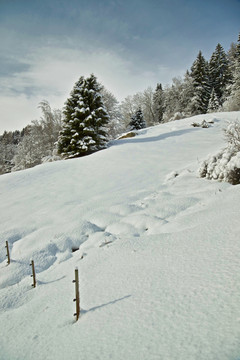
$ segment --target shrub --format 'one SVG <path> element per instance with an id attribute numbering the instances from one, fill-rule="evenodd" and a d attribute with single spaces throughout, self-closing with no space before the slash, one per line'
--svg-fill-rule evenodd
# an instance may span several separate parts
<path id="1" fill-rule="evenodd" d="M 227 128 L 224 129 L 225 137 L 228 143 L 229 144 L 233 146 L 236 150 L 236 151 L 240 151 L 240 121 L 233 121 L 235 122 L 230 122 L 227 127 Z"/>
<path id="2" fill-rule="evenodd" d="M 212 179 L 220 181 L 224 181 L 228 182 L 233 185 L 240 184 L 240 123 L 236 121 L 237 122 L 229 123 L 226 129 L 224 129 L 225 137 L 228 143 L 227 147 L 214 156 L 210 156 L 208 159 L 203 162 L 199 170 L 200 177 L 205 177 L 208 179 Z"/>
<path id="3" fill-rule="evenodd" d="M 240 152 L 236 153 L 229 148 L 225 148 L 224 150 L 220 151 L 217 155 L 209 157 L 208 159 L 203 162 L 199 170 L 200 177 L 206 177 L 207 179 L 211 179 L 215 180 L 228 182 L 234 185 L 240 184 Z"/>
<path id="4" fill-rule="evenodd" d="M 213 122 L 206 122 L 206 120 L 203 120 L 201 124 L 199 123 L 194 122 L 191 124 L 193 127 L 197 127 L 208 128 L 211 126 L 209 124 L 215 123 Z"/>

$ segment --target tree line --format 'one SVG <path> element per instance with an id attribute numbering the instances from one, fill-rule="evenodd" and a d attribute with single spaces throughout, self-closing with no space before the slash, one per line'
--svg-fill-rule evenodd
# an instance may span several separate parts
<path id="1" fill-rule="evenodd" d="M 33 121 L 21 131 L 5 132 L 0 137 L 0 174 L 32 167 L 47 161 L 53 161 L 58 159 L 76 157 L 86 155 L 106 147 L 109 140 L 113 139 L 122 133 L 130 130 L 143 128 L 194 115 L 220 111 L 231 111 L 240 110 L 240 33 L 237 43 L 232 43 L 227 54 L 222 46 L 218 43 L 208 62 L 200 50 L 190 69 L 186 71 L 184 77 L 174 78 L 171 85 L 164 88 L 161 83 L 157 83 L 155 90 L 150 87 L 143 91 L 127 97 L 119 104 L 115 96 L 99 83 L 93 74 L 87 78 L 81 77 L 75 84 L 62 110 L 52 109 L 49 103 L 44 99 L 39 105 L 42 112 L 41 119 Z"/>

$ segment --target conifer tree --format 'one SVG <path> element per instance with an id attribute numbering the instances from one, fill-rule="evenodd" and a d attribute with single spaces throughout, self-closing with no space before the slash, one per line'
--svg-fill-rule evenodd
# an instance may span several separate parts
<path id="1" fill-rule="evenodd" d="M 223 100 L 224 94 L 228 85 L 231 81 L 231 74 L 229 66 L 229 62 L 226 54 L 223 48 L 220 44 L 217 44 L 216 48 L 211 57 L 209 64 L 209 75 L 211 88 L 214 88 L 216 95 L 218 98 L 220 104 L 222 104 Z"/>
<path id="2" fill-rule="evenodd" d="M 220 107 L 219 100 L 214 88 L 213 87 L 209 101 L 208 108 L 207 112 L 209 113 L 218 111 L 219 107 Z"/>
<path id="3" fill-rule="evenodd" d="M 232 77 L 235 69 L 235 65 L 237 57 L 237 51 L 238 53 L 237 44 L 235 43 L 231 43 L 230 48 L 228 51 L 227 56 L 229 64 L 229 65 L 230 70 Z"/>
<path id="4" fill-rule="evenodd" d="M 67 99 L 63 113 L 64 114 L 63 127 L 58 140 L 58 152 L 63 156 L 69 158 L 87 155 L 106 147 L 108 140 L 106 129 L 109 117 L 103 104 L 102 98 L 100 94 L 101 87 L 96 78 L 93 74 L 90 77 L 85 79 L 82 77 L 77 81 L 68 99 Z"/>
<path id="5" fill-rule="evenodd" d="M 193 80 L 193 86 L 194 92 L 191 101 L 190 109 L 192 114 L 199 114 L 207 112 L 209 97 L 210 99 L 210 88 L 208 72 L 208 64 L 200 50 L 199 53 L 191 68 L 191 72 L 190 74 Z"/>
<path id="6" fill-rule="evenodd" d="M 164 93 L 162 87 L 163 86 L 159 83 L 158 83 L 155 91 L 153 97 L 153 109 L 155 121 L 155 123 L 159 123 L 163 121 L 164 105 Z"/>
<path id="7" fill-rule="evenodd" d="M 146 122 L 145 122 L 141 108 L 139 108 L 134 115 L 133 115 L 129 124 L 130 130 L 139 130 L 145 128 L 146 128 Z"/>
<path id="8" fill-rule="evenodd" d="M 239 32 L 238 42 L 236 46 L 236 51 L 234 67 L 233 72 L 233 77 L 232 82 L 229 87 L 229 93 L 230 93 L 226 101 L 223 106 L 225 110 L 232 111 L 236 111 L 240 110 L 240 34 Z"/>

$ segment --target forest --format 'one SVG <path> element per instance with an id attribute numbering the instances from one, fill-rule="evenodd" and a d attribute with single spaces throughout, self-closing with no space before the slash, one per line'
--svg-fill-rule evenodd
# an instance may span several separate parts
<path id="1" fill-rule="evenodd" d="M 102 149 L 106 147 L 109 141 L 130 130 L 153 126 L 195 115 L 214 112 L 235 111 L 240 110 L 240 33 L 237 42 L 231 44 L 229 49 L 226 53 L 219 42 L 208 61 L 205 58 L 200 50 L 190 69 L 186 71 L 185 76 L 173 78 L 171 85 L 164 86 L 157 80 L 155 89 L 149 87 L 144 91 L 128 96 L 120 103 L 112 93 L 105 88 L 103 84 L 98 83 L 97 78 L 93 74 L 86 79 L 81 76 L 74 86 L 72 91 L 63 109 L 52 109 L 47 100 L 42 100 L 39 105 L 42 115 L 39 120 L 34 120 L 23 129 L 10 132 L 5 131 L 0 137 L 0 174 L 26 169 L 42 163 L 67 158 L 83 156 Z"/>

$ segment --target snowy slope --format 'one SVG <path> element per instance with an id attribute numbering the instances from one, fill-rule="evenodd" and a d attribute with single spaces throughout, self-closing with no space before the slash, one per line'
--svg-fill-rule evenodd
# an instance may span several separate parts
<path id="1" fill-rule="evenodd" d="M 222 129 L 229 120 L 240 119 L 240 112 L 201 115 L 142 130 L 135 138 L 115 141 L 108 149 L 83 158 L 46 164 L 24 171 L 2 175 L 0 179 L 1 212 L 0 241 L 0 360 L 104 359 L 151 360 L 217 360 L 240 360 L 240 266 L 239 262 L 240 244 L 239 238 L 240 228 L 240 187 L 199 178 L 197 170 L 202 160 L 220 150 L 224 145 Z M 80 279 L 81 316 L 78 322 L 74 322 L 75 303 L 71 300 L 75 297 L 73 280 L 75 267 L 79 269 Z M 29 264 L 32 259 L 36 262 L 37 288 L 31 288 L 31 268 Z M 192 121 L 200 122 L 204 119 L 215 122 L 207 129 L 191 127 Z M 12 262 L 6 267 L 6 250 L 4 246 L 8 239 Z M 80 250 L 72 253 L 72 248 L 80 246 Z"/>

